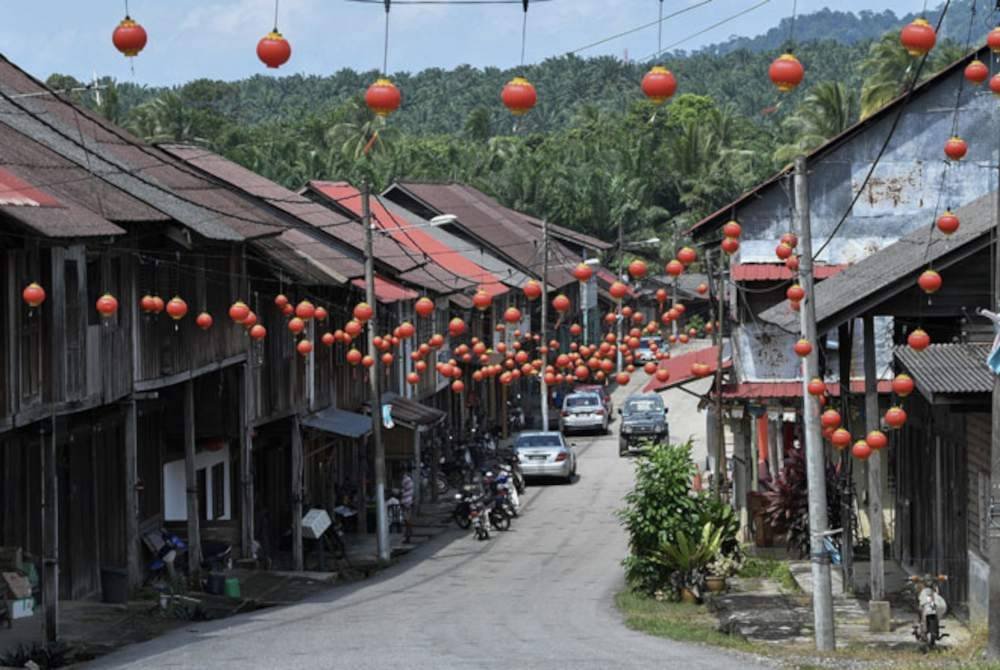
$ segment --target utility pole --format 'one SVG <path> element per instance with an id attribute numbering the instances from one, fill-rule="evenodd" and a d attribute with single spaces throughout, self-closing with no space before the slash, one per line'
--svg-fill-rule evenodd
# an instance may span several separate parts
<path id="1" fill-rule="evenodd" d="M 717 348 L 717 367 L 714 377 L 715 396 L 716 434 L 716 451 L 715 455 L 716 473 L 714 491 L 717 499 L 722 499 L 726 472 L 725 455 L 725 431 L 723 418 L 722 395 L 723 339 L 722 327 L 724 312 L 724 274 L 721 261 L 718 270 L 718 283 L 715 284 L 713 256 L 712 251 L 706 251 L 706 264 L 709 278 L 710 304 L 714 297 L 717 324 L 713 331 L 713 343 Z M 676 290 L 677 278 L 675 278 L 674 302 L 676 303 Z M 752 471 L 752 464 L 748 463 L 744 466 Z M 677 319 L 672 322 L 676 330 Z M 711 321 L 711 309 L 709 313 Z"/>
<path id="2" fill-rule="evenodd" d="M 379 563 L 388 563 L 390 559 L 389 533 L 385 500 L 386 476 L 384 443 L 382 437 L 382 406 L 379 379 L 381 364 L 375 353 L 374 338 L 378 315 L 375 291 L 373 240 L 374 233 L 370 210 L 370 186 L 366 180 L 362 185 L 362 221 L 365 233 L 365 267 L 366 301 L 373 311 L 367 326 L 367 346 L 369 354 L 375 358 L 375 362 L 369 371 L 372 425 L 372 438 L 374 445 L 375 495 L 377 556 Z"/>
<path id="3" fill-rule="evenodd" d="M 623 360 L 624 320 L 622 312 L 622 300 L 618 300 L 616 319 L 617 328 L 616 341 L 616 372 L 620 374 L 623 370 Z M 621 280 L 624 275 L 624 237 L 623 222 L 620 218 L 618 225 L 618 268 L 616 280 Z"/>
<path id="4" fill-rule="evenodd" d="M 820 376 L 819 367 L 813 269 L 811 230 L 806 158 L 800 155 L 795 161 L 794 183 L 795 211 L 801 249 L 799 282 L 806 294 L 800 311 L 802 336 L 812 344 L 812 352 L 802 360 L 803 415 L 807 473 L 811 564 L 814 589 L 813 598 L 815 645 L 818 651 L 832 651 L 835 647 L 830 559 L 823 544 L 828 528 L 825 463 L 821 431 L 819 400 L 808 392 L 809 380 Z"/>
<path id="5" fill-rule="evenodd" d="M 543 259 L 541 317 L 540 334 L 541 348 L 547 349 L 548 345 L 547 332 L 548 304 L 548 290 L 549 236 L 547 219 L 543 219 L 542 226 L 543 235 L 542 246 Z M 539 374 L 542 430 L 549 430 L 548 389 L 544 377 L 545 364 L 543 366 L 543 374 Z M 546 365 L 548 359 L 546 354 L 545 361 Z"/>
<path id="6" fill-rule="evenodd" d="M 990 460 L 991 466 L 989 512 L 988 518 L 989 540 L 989 564 L 995 568 L 990 570 L 989 581 L 988 632 L 987 655 L 993 659 L 1000 659 L 1000 568 L 1000 523 L 1000 446 L 1000 376 L 994 374 L 992 397 L 992 431 Z M 1000 255 L 995 254 L 995 265 L 993 269 L 993 309 L 997 311 L 1000 304 Z M 996 194 L 996 199 L 993 226 L 1000 226 L 1000 189 Z M 1000 165 L 998 165 L 998 188 L 1000 188 Z M 995 243 L 1000 251 L 1000 236 Z"/>
<path id="7" fill-rule="evenodd" d="M 890 604 L 885 600 L 883 540 L 883 509 L 881 497 L 882 482 L 881 471 L 883 452 L 879 450 L 872 454 L 868 461 L 868 511 L 870 526 L 870 630 L 877 632 L 888 632 L 891 626 Z M 863 316 L 863 346 L 865 385 L 865 426 L 866 434 L 880 429 L 880 423 L 874 318 L 871 313 Z M 842 380 L 840 392 L 844 393 L 844 384 Z"/>

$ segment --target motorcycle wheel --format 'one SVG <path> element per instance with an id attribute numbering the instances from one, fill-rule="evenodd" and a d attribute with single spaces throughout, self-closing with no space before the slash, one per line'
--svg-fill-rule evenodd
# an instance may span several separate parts
<path id="1" fill-rule="evenodd" d="M 505 531 L 509 530 L 512 518 L 502 511 L 496 511 L 491 513 L 490 518 L 493 527 L 500 531 Z"/>
<path id="2" fill-rule="evenodd" d="M 436 485 L 437 491 L 439 495 L 447 493 L 449 489 L 449 483 L 447 479 L 443 474 L 439 473 L 436 481 Z"/>
<path id="3" fill-rule="evenodd" d="M 459 512 L 453 513 L 453 518 L 459 528 L 463 530 L 467 530 L 471 525 L 471 521 L 467 515 L 460 514 Z"/>
<path id="4" fill-rule="evenodd" d="M 937 640 L 940 639 L 939 630 L 939 623 L 936 616 L 928 616 L 926 623 L 927 627 L 927 639 L 926 643 L 929 649 L 934 649 L 936 645 Z"/>

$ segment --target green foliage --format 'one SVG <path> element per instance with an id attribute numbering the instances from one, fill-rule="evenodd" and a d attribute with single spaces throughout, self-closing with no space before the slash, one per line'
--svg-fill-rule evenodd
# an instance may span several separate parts
<path id="1" fill-rule="evenodd" d="M 707 573 L 708 566 L 720 556 L 723 528 L 717 527 L 710 523 L 705 523 L 697 540 L 692 540 L 682 531 L 677 533 L 674 544 L 665 543 L 651 556 L 651 560 L 669 573 L 671 583 L 675 590 L 686 589 L 691 591 L 699 598 Z"/>
<path id="2" fill-rule="evenodd" d="M 753 557 L 749 557 L 742 564 L 737 574 L 743 578 L 765 578 L 778 582 L 783 590 L 787 592 L 799 592 L 799 587 L 792 574 L 787 561 Z"/>
<path id="3" fill-rule="evenodd" d="M 699 496 L 698 503 L 700 512 L 699 517 L 699 523 L 708 524 L 720 530 L 720 551 L 723 555 L 737 558 L 742 554 L 738 538 L 740 527 L 740 520 L 731 506 L 713 494 L 705 491 Z"/>

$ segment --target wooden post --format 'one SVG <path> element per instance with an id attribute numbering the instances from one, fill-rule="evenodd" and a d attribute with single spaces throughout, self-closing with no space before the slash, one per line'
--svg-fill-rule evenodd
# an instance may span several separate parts
<path id="1" fill-rule="evenodd" d="M 124 452 L 125 474 L 124 490 L 125 504 L 126 560 L 130 586 L 140 586 L 142 579 L 141 550 L 139 532 L 139 524 L 137 442 L 137 405 L 135 400 L 130 400 L 124 404 L 125 419 L 124 432 Z"/>
<path id="2" fill-rule="evenodd" d="M 303 494 L 303 450 L 301 430 L 298 415 L 294 415 L 292 422 L 291 449 L 291 483 L 292 505 L 292 541 L 293 569 L 300 572 L 304 569 L 302 524 Z M 364 514 L 366 509 L 362 508 L 360 513 Z"/>
<path id="3" fill-rule="evenodd" d="M 187 520 L 189 577 L 193 584 L 200 585 L 200 575 L 202 555 L 200 537 L 200 517 L 198 479 L 195 459 L 196 455 L 194 380 L 188 380 L 184 385 L 184 409 L 183 413 L 186 492 L 186 508 Z"/>
<path id="4" fill-rule="evenodd" d="M 58 419 L 53 415 L 50 420 L 50 435 L 42 435 L 42 449 L 41 456 L 43 475 L 42 488 L 43 494 L 42 527 L 43 531 L 42 594 L 44 613 L 44 626 L 45 640 L 50 643 L 55 642 L 59 639 L 58 612 L 59 584 L 59 528 L 57 455 Z"/>
<path id="5" fill-rule="evenodd" d="M 414 427 L 414 469 L 412 476 L 414 487 L 414 494 L 413 509 L 415 513 L 419 511 L 423 493 L 421 483 L 422 478 L 421 433 L 421 427 Z M 430 480 L 431 489 L 435 487 L 434 480 Z"/>
<path id="6" fill-rule="evenodd" d="M 241 534 L 242 556 L 246 558 L 252 558 L 254 553 L 253 546 L 255 521 L 254 517 L 255 509 L 253 466 L 253 409 L 252 370 L 250 360 L 241 367 L 239 378 L 240 387 L 239 398 L 240 434 L 240 467 L 241 499 Z"/>
<path id="7" fill-rule="evenodd" d="M 853 460 L 847 448 L 840 452 L 841 473 L 840 478 L 844 488 L 841 504 L 842 539 L 841 546 L 843 591 L 847 593 L 853 591 L 853 495 Z M 853 329 L 846 323 L 838 327 L 838 360 L 841 397 L 840 402 L 840 411 L 844 427 L 850 431 L 851 401 L 850 383 L 853 340 Z"/>
<path id="8" fill-rule="evenodd" d="M 881 468 L 883 455 L 881 450 L 875 452 L 868 460 L 868 512 L 871 538 L 870 550 L 870 625 L 873 631 L 886 632 L 891 625 L 888 614 L 889 603 L 885 601 L 883 538 L 883 516 L 881 496 L 882 485 Z M 865 427 L 866 433 L 880 429 L 881 424 L 879 409 L 875 332 L 873 315 L 867 313 L 863 318 L 863 349 L 865 380 Z M 875 608 L 874 603 L 880 604 Z"/>

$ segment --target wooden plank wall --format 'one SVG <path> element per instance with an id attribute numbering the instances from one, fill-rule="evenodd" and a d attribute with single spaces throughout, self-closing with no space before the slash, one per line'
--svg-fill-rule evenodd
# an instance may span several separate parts
<path id="1" fill-rule="evenodd" d="M 985 559 L 989 556 L 986 542 L 988 535 L 988 515 L 990 472 L 991 416 L 987 413 L 966 413 L 966 441 L 968 452 L 967 460 L 968 468 L 967 500 L 968 534 L 969 549 L 975 552 Z"/>

